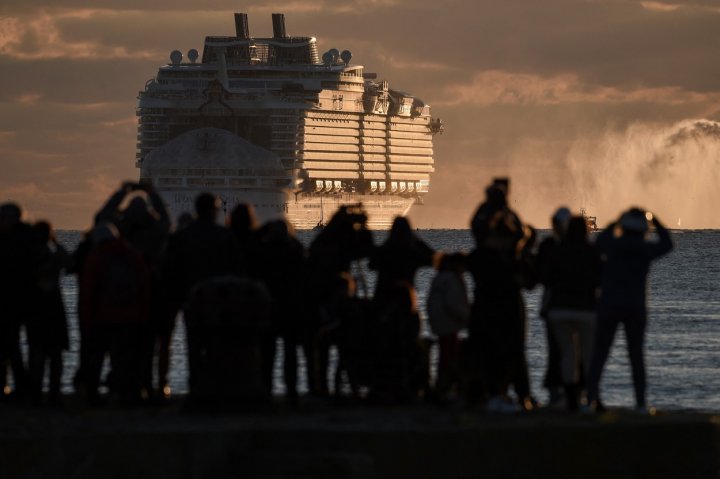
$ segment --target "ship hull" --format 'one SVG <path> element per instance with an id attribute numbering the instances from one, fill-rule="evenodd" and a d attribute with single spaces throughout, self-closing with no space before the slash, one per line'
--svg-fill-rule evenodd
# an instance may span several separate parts
<path id="1" fill-rule="evenodd" d="M 368 228 L 375 230 L 386 230 L 390 228 L 395 217 L 407 215 L 415 201 L 413 198 L 391 195 L 333 194 L 322 195 L 302 194 L 297 195 L 288 194 L 287 220 L 297 229 L 301 230 L 314 228 L 319 224 L 326 224 L 340 206 L 361 203 L 368 216 Z"/>
<path id="2" fill-rule="evenodd" d="M 375 230 L 388 230 L 395 217 L 407 215 L 415 201 L 413 198 L 389 195 L 335 194 L 295 194 L 291 192 L 272 190 L 244 190 L 222 189 L 202 190 L 183 188 L 160 188 L 159 192 L 171 216 L 175 220 L 184 213 L 192 213 L 194 209 L 194 198 L 203 191 L 209 191 L 219 197 L 222 202 L 222 215 L 226 220 L 237 205 L 243 203 L 252 205 L 259 223 L 285 218 L 296 230 L 308 230 L 327 223 L 340 206 L 362 203 L 364 209 L 368 215 L 368 228 Z"/>

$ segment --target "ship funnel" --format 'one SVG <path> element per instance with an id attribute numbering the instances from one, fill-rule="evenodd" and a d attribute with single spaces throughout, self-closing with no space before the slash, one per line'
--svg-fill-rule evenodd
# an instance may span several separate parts
<path id="1" fill-rule="evenodd" d="M 238 38 L 245 39 L 250 39 L 249 31 L 248 18 L 246 13 L 235 13 L 234 15 L 235 19 L 236 35 Z"/>
<path id="2" fill-rule="evenodd" d="M 284 14 L 278 13 L 272 13 L 273 31 L 273 38 L 285 38 L 287 37 L 286 33 L 285 24 Z"/>

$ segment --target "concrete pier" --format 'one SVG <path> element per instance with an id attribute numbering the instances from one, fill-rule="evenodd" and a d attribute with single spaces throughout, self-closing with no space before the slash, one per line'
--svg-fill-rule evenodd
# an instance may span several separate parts
<path id="1" fill-rule="evenodd" d="M 506 416 L 460 411 L 442 411 L 426 405 L 404 409 L 316 408 L 312 411 L 241 414 L 182 414 L 177 405 L 159 409 L 75 411 L 52 411 L 0 405 L 0 479 L 53 477 L 110 478 L 420 478 L 720 478 L 720 416 L 676 412 L 645 416 L 616 410 L 600 416 L 572 416 L 544 411 Z"/>

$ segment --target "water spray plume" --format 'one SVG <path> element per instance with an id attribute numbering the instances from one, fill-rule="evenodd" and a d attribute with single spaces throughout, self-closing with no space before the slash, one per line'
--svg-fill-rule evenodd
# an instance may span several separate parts
<path id="1" fill-rule="evenodd" d="M 566 156 L 567 180 L 560 186 L 565 197 L 571 199 L 576 207 L 585 207 L 590 213 L 599 217 L 602 226 L 615 219 L 631 204 L 650 209 L 663 221 L 670 225 L 692 229 L 693 228 L 720 228 L 720 123 L 712 120 L 683 120 L 666 128 L 645 124 L 634 124 L 622 132 L 609 131 L 600 137 L 583 139 L 576 142 Z"/>

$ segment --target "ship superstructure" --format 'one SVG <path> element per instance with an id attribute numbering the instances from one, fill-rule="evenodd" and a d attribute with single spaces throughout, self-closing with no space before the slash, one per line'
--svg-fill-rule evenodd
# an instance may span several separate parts
<path id="1" fill-rule="evenodd" d="M 207 36 L 201 58 L 196 50 L 189 51 L 185 62 L 180 51 L 171 52 L 171 63 L 160 68 L 156 78 L 148 81 L 139 95 L 137 165 L 143 172 L 142 163 L 154 150 L 183 133 L 200 128 L 219 128 L 230 132 L 274 153 L 291 179 L 287 193 L 286 216 L 297 228 L 310 228 L 328 219 L 337 205 L 362 201 L 368 211 L 371 227 L 386 228 L 396 215 L 403 215 L 428 192 L 430 175 L 433 171 L 433 135 L 442 130 L 441 121 L 431 118 L 429 106 L 412 95 L 390 88 L 387 81 L 377 81 L 375 75 L 365 73 L 361 65 L 351 65 L 351 52 L 332 49 L 319 56 L 315 37 L 288 37 L 283 14 L 273 14 L 273 38 L 250 37 L 246 13 L 235 16 L 236 36 Z M 226 181 L 221 171 L 202 172 L 195 168 L 191 184 L 187 183 L 188 172 L 178 169 L 141 176 L 141 181 L 152 182 L 161 190 L 169 185 L 176 189 L 185 187 L 189 191 L 213 188 Z"/>

